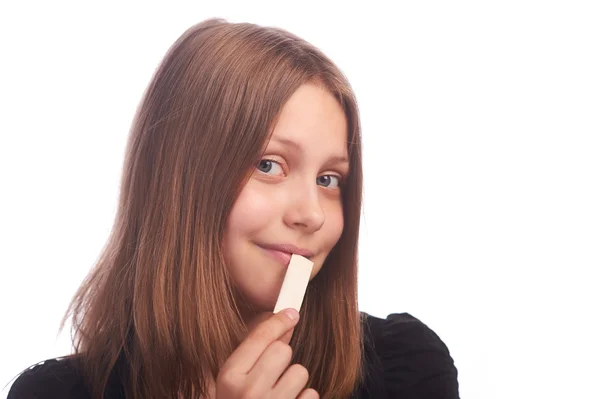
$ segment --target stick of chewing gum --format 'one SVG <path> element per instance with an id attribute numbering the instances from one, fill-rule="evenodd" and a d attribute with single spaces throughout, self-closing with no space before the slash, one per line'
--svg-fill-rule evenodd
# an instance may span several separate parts
<path id="1" fill-rule="evenodd" d="M 293 254 L 290 261 L 273 313 L 277 313 L 282 310 L 288 308 L 293 308 L 299 312 L 302 304 L 313 267 L 313 262 L 297 254 Z"/>

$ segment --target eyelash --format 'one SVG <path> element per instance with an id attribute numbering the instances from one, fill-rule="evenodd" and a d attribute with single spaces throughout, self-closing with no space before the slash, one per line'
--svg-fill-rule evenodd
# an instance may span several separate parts
<path id="1" fill-rule="evenodd" d="M 332 176 L 338 179 L 338 189 L 344 187 L 346 181 L 346 177 L 340 173 L 341 174 L 335 174 L 321 175 L 324 176 Z M 261 162 L 266 161 L 267 161 L 278 164 L 283 170 L 283 167 L 280 162 L 274 159 L 266 158 L 262 158 L 257 164 L 256 166 L 257 170 Z M 261 172 L 267 174 L 267 172 L 263 172 L 259 170 Z"/>

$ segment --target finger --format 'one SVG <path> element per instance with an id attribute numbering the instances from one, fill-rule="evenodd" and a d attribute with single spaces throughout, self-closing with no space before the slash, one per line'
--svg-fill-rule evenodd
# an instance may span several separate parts
<path id="1" fill-rule="evenodd" d="M 309 378 L 309 374 L 306 368 L 299 364 L 294 364 L 287 369 L 284 374 L 275 385 L 273 389 L 273 397 L 295 397 L 305 388 Z"/>
<path id="2" fill-rule="evenodd" d="M 286 343 L 284 344 L 289 344 L 291 340 L 294 330 L 294 328 L 292 328 L 292 329 L 285 333 L 279 340 L 281 342 Z"/>
<path id="3" fill-rule="evenodd" d="M 299 316 L 298 312 L 293 309 L 285 309 L 258 325 L 236 349 L 223 365 L 223 369 L 234 369 L 241 373 L 248 373 L 252 368 L 260 356 L 271 343 L 280 338 L 287 332 L 295 326 L 298 321 Z"/>
<path id="4" fill-rule="evenodd" d="M 290 346 L 277 340 L 270 344 L 257 361 L 254 366 L 248 374 L 248 380 L 250 384 L 265 388 L 270 391 L 288 367 L 292 358 L 292 350 Z"/>
<path id="5" fill-rule="evenodd" d="M 320 396 L 316 390 L 312 389 L 306 389 L 296 398 L 299 399 L 319 399 Z"/>

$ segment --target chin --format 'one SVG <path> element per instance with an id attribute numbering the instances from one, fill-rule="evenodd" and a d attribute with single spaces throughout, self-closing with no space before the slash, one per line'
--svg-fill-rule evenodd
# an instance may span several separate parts
<path id="1" fill-rule="evenodd" d="M 239 288 L 240 296 L 238 305 L 243 308 L 252 312 L 256 312 L 273 311 L 280 291 L 280 285 L 275 282 L 266 282 L 262 286 L 256 287 L 257 286 L 248 287 L 240 286 Z"/>
<path id="2" fill-rule="evenodd" d="M 251 295 L 253 296 L 245 295 L 245 302 L 244 306 L 248 308 L 253 312 L 272 312 L 275 307 L 276 302 L 278 293 L 271 297 L 267 297 L 263 294 L 258 295 Z"/>

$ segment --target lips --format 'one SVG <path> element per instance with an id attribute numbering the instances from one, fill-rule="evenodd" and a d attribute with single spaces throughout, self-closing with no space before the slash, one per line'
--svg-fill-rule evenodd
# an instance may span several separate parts
<path id="1" fill-rule="evenodd" d="M 262 249 L 281 264 L 288 265 L 290 262 L 292 254 L 289 253 L 271 249 L 263 248 Z"/>
<path id="2" fill-rule="evenodd" d="M 286 265 L 290 262 L 292 254 L 297 254 L 306 258 L 310 258 L 315 255 L 313 252 L 307 249 L 297 247 L 291 244 L 259 244 L 258 246 L 262 248 L 268 254 L 280 262 Z"/>

